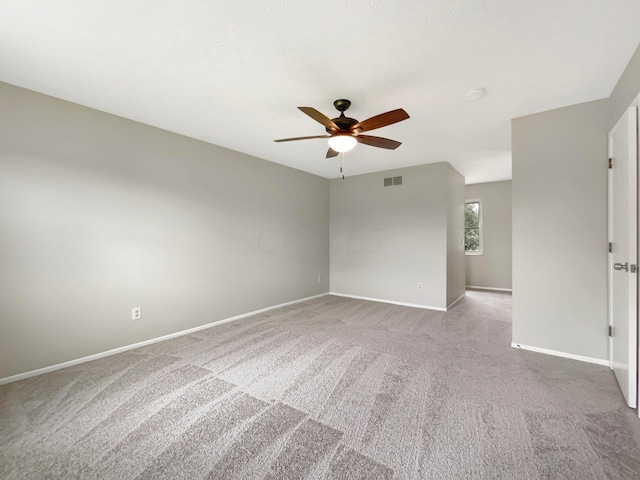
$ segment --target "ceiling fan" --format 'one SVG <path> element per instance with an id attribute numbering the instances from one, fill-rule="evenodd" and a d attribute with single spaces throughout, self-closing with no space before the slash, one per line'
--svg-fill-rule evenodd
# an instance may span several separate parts
<path id="1" fill-rule="evenodd" d="M 329 135 L 310 136 L 273 140 L 277 142 L 283 142 L 322 138 L 328 138 L 329 148 L 325 158 L 335 157 L 341 152 L 349 151 L 358 143 L 393 150 L 400 146 L 401 142 L 385 138 L 360 134 L 364 132 L 369 131 L 396 123 L 409 118 L 407 112 L 401 108 L 375 116 L 361 122 L 355 119 L 345 116 L 344 112 L 350 107 L 351 101 L 344 99 L 339 99 L 333 102 L 334 106 L 340 113 L 339 117 L 330 119 L 312 107 L 297 107 L 304 113 L 323 125 Z"/>

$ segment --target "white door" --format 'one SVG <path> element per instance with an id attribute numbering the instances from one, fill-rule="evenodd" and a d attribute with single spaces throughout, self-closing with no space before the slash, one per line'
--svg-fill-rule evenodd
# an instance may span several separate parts
<path id="1" fill-rule="evenodd" d="M 611 244 L 609 259 L 609 303 L 611 334 L 610 347 L 611 365 L 628 405 L 634 409 L 637 405 L 637 269 L 637 106 L 628 109 L 609 134 L 609 156 L 613 165 L 609 172 L 609 240 Z"/>

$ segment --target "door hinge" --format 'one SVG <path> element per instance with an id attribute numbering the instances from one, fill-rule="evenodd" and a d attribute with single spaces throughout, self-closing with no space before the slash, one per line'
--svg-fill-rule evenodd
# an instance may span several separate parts
<path id="1" fill-rule="evenodd" d="M 612 169 L 612 158 L 608 158 L 608 168 L 611 169 Z"/>
<path id="2" fill-rule="evenodd" d="M 613 328 L 610 324 L 608 327 L 608 333 L 609 337 L 612 337 L 613 335 Z"/>
<path id="3" fill-rule="evenodd" d="M 608 245 L 608 252 L 611 253 L 612 253 L 612 242 L 609 242 Z"/>

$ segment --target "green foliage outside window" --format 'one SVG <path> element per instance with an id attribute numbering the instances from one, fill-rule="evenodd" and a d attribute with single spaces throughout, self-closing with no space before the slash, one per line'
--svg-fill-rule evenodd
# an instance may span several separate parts
<path id="1" fill-rule="evenodd" d="M 480 252 L 480 228 L 479 224 L 480 216 L 480 206 L 479 202 L 465 203 L 465 251 L 470 252 Z"/>

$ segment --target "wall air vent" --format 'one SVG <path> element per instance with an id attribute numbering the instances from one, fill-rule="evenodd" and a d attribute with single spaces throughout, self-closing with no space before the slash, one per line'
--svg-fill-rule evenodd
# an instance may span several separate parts
<path id="1" fill-rule="evenodd" d="M 397 176 L 399 177 L 392 177 L 384 178 L 384 187 L 393 186 L 397 186 L 402 185 L 402 176 Z"/>

